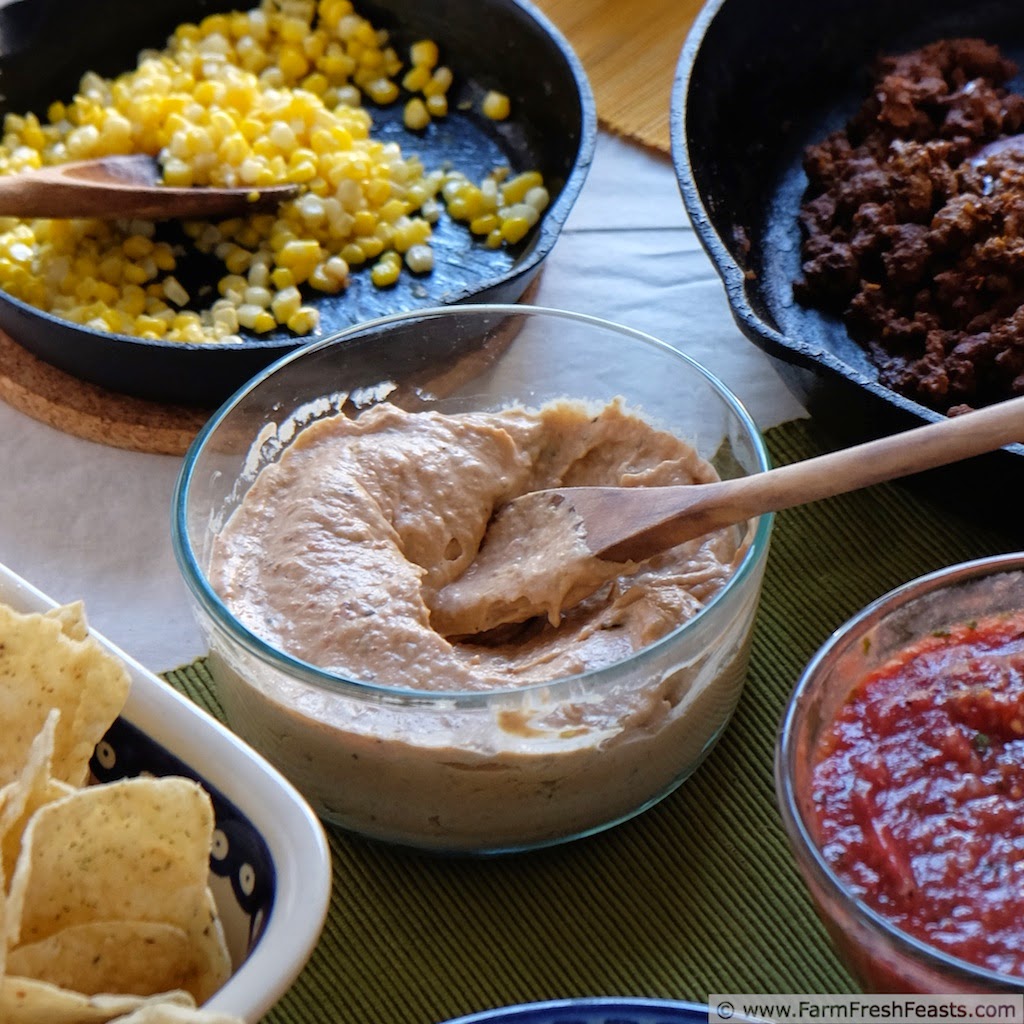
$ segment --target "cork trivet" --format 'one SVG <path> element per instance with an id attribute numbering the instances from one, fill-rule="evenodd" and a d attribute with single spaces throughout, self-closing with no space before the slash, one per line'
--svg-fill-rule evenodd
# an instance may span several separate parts
<path id="1" fill-rule="evenodd" d="M 208 410 L 155 403 L 110 391 L 74 377 L 34 356 L 0 330 L 0 398 L 22 412 L 65 433 L 109 446 L 147 453 L 182 455 L 209 416 Z"/>
<path id="2" fill-rule="evenodd" d="M 600 123 L 608 130 L 666 154 L 670 152 L 669 110 L 675 71 L 686 35 L 703 0 L 535 0 L 536 4 L 566 36 L 586 70 L 593 89 Z"/>

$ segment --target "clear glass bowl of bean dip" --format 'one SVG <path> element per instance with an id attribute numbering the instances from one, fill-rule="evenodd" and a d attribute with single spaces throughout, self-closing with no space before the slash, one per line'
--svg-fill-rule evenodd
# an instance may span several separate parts
<path id="1" fill-rule="evenodd" d="M 908 583 L 870 605 L 835 632 L 808 665 L 791 698 L 780 728 L 776 760 L 776 786 L 782 818 L 800 871 L 836 949 L 858 982 L 871 992 L 954 993 L 1024 992 L 1024 555 L 1017 552 L 952 566 Z"/>
<path id="2" fill-rule="evenodd" d="M 176 554 L 210 648 L 210 664 L 231 727 L 290 778 L 324 819 L 350 831 L 398 844 L 448 853 L 502 853 L 557 843 L 608 828 L 660 800 L 695 770 L 725 728 L 741 692 L 769 542 L 771 516 L 695 541 L 624 573 L 578 606 L 484 633 L 442 636 L 431 619 L 436 593 L 472 561 L 494 509 L 516 493 L 551 484 L 622 483 L 638 486 L 759 473 L 769 464 L 759 432 L 737 399 L 717 379 L 676 349 L 639 332 L 584 315 L 525 306 L 472 305 L 437 308 L 373 321 L 291 354 L 254 379 L 212 417 L 184 460 L 175 500 L 173 535 Z"/>

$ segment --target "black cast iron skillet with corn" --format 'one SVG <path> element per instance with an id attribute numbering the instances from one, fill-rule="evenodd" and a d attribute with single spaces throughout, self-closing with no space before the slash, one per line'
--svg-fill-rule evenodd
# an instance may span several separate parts
<path id="1" fill-rule="evenodd" d="M 356 4 L 357 11 L 388 32 L 400 54 L 417 39 L 433 38 L 455 74 L 448 118 L 434 121 L 425 132 L 410 133 L 402 123 L 402 104 L 377 108 L 367 102 L 380 136 L 397 139 L 405 151 L 418 152 L 429 167 L 449 158 L 468 174 L 482 177 L 498 162 L 543 172 L 552 203 L 526 239 L 514 247 L 491 250 L 472 240 L 468 229 L 442 215 L 433 237 L 435 268 L 429 275 L 404 274 L 396 285 L 380 290 L 370 283 L 368 270 L 353 274 L 351 286 L 339 295 L 310 294 L 320 313 L 320 338 L 360 322 L 403 310 L 469 301 L 516 302 L 539 272 L 580 190 L 591 161 L 597 128 L 593 97 L 582 66 L 561 34 L 526 0 L 373 0 Z M 134 67 L 140 49 L 161 47 L 179 23 L 198 21 L 207 14 L 255 6 L 247 0 L 89 0 L 18 0 L 0 9 L 0 112 L 45 112 L 51 101 L 71 99 L 85 70 L 111 77 Z M 0 328 L 34 355 L 75 376 L 111 390 L 158 401 L 213 407 L 272 361 L 307 341 L 280 329 L 261 335 L 243 332 L 243 343 L 229 346 L 153 341 L 95 331 L 42 312 L 0 291 Z M 511 96 L 514 114 L 506 121 L 494 122 L 479 114 L 480 98 L 492 88 Z M 187 284 L 215 280 L 223 271 L 196 254 L 182 271 Z"/>

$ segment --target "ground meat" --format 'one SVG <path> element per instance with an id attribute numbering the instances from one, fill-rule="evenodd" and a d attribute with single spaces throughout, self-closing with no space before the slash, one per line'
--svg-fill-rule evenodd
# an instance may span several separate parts
<path id="1" fill-rule="evenodd" d="M 947 39 L 906 54 L 880 59 L 874 90 L 846 127 L 807 149 L 803 165 L 809 182 L 799 219 L 802 230 L 802 277 L 794 283 L 794 295 L 802 304 L 841 315 L 852 337 L 864 346 L 878 368 L 880 383 L 942 412 L 956 412 L 1024 393 L 1024 142 L 981 151 L 983 147 L 1023 131 L 1024 97 L 1006 89 L 1018 69 L 993 46 L 979 39 Z"/>

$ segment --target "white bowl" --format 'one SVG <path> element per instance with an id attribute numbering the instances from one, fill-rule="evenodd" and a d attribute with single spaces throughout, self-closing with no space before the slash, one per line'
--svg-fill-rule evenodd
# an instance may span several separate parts
<path id="1" fill-rule="evenodd" d="M 146 772 L 156 775 L 179 774 L 194 778 L 206 787 L 213 800 L 216 824 L 210 879 L 234 966 L 230 980 L 204 1005 L 208 1009 L 233 1014 L 255 1023 L 283 996 L 306 962 L 322 930 L 330 897 L 331 877 L 330 856 L 322 826 L 301 796 L 277 771 L 225 727 L 95 632 L 96 639 L 125 663 L 132 681 L 126 707 L 97 749 L 91 766 L 101 782 Z M 0 602 L 24 613 L 47 611 L 57 603 L 0 564 Z"/>

